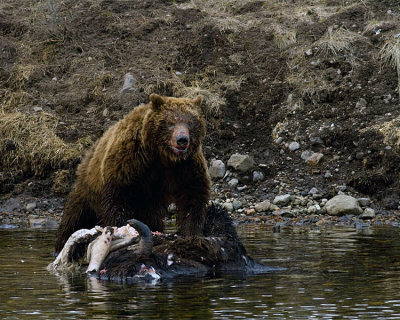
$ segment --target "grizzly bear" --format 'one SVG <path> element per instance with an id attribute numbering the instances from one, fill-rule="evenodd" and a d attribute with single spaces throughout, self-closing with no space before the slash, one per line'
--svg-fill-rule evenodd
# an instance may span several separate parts
<path id="1" fill-rule="evenodd" d="M 170 203 L 176 203 L 178 232 L 185 236 L 200 235 L 204 223 L 206 206 L 208 202 L 210 190 L 210 181 L 204 156 L 202 152 L 202 140 L 205 134 L 205 122 L 200 111 L 201 97 L 193 99 L 167 97 L 151 94 L 149 103 L 137 107 L 121 120 L 107 130 L 88 152 L 77 169 L 75 184 L 67 199 L 58 232 L 55 248 L 59 253 L 71 234 L 78 229 L 91 228 L 96 225 L 109 226 L 122 226 L 128 219 L 135 218 L 148 225 L 152 231 L 163 231 L 163 219 Z"/>

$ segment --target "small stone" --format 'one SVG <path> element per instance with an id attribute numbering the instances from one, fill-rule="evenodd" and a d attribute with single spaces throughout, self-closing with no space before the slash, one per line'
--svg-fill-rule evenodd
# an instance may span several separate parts
<path id="1" fill-rule="evenodd" d="M 265 212 L 269 210 L 271 206 L 271 202 L 269 200 L 265 200 L 263 201 L 255 204 L 254 208 L 256 212 Z"/>
<path id="2" fill-rule="evenodd" d="M 309 165 L 313 165 L 313 166 L 318 164 L 323 157 L 323 154 L 321 153 L 313 153 L 306 161 L 307 164 Z"/>
<path id="3" fill-rule="evenodd" d="M 52 218 L 30 218 L 29 221 L 30 227 L 33 228 L 56 228 L 58 227 L 58 223 L 56 219 Z"/>
<path id="4" fill-rule="evenodd" d="M 258 171 L 254 171 L 253 174 L 253 181 L 255 182 L 264 180 L 264 174 L 262 172 Z"/>
<path id="5" fill-rule="evenodd" d="M 251 156 L 238 154 L 233 154 L 228 161 L 228 166 L 232 167 L 236 170 L 238 170 L 242 172 L 246 172 L 251 169 L 254 165 L 254 162 Z"/>
<path id="6" fill-rule="evenodd" d="M 310 141 L 312 145 L 323 145 L 323 142 L 321 138 L 319 137 L 310 137 Z"/>
<path id="7" fill-rule="evenodd" d="M 371 199 L 369 198 L 359 198 L 357 199 L 360 206 L 363 207 L 368 207 L 371 203 Z"/>
<path id="8" fill-rule="evenodd" d="M 108 108 L 105 108 L 102 114 L 104 116 L 102 117 L 107 117 L 109 115 L 109 111 Z"/>
<path id="9" fill-rule="evenodd" d="M 364 98 L 360 98 L 358 102 L 356 104 L 356 108 L 361 109 L 362 109 L 366 108 L 367 104 L 367 102 Z"/>
<path id="10" fill-rule="evenodd" d="M 251 208 L 253 209 L 250 209 L 246 210 L 246 214 L 249 215 L 254 214 L 255 213 L 255 209 Z"/>
<path id="11" fill-rule="evenodd" d="M 246 185 L 244 186 L 237 187 L 238 192 L 239 191 L 242 191 L 248 188 L 247 187 Z"/>
<path id="12" fill-rule="evenodd" d="M 239 182 L 238 179 L 234 178 L 232 178 L 228 183 L 228 185 L 232 187 L 236 187 L 237 186 Z"/>
<path id="13" fill-rule="evenodd" d="M 332 174 L 330 170 L 327 170 L 324 176 L 326 178 L 331 178 L 332 176 Z"/>
<path id="14" fill-rule="evenodd" d="M 366 208 L 362 214 L 361 214 L 360 218 L 365 219 L 371 219 L 375 217 L 375 210 L 371 208 Z"/>
<path id="15" fill-rule="evenodd" d="M 179 71 L 177 71 L 174 73 L 178 76 L 182 76 L 183 73 Z"/>
<path id="16" fill-rule="evenodd" d="M 232 201 L 233 208 L 236 210 L 240 209 L 241 207 L 242 209 L 242 202 L 236 199 Z"/>
<path id="17" fill-rule="evenodd" d="M 233 209 L 233 204 L 229 202 L 225 202 L 223 205 L 223 206 L 228 212 L 232 212 L 234 208 Z"/>
<path id="18" fill-rule="evenodd" d="M 37 203 L 35 202 L 31 202 L 26 205 L 26 209 L 27 211 L 31 211 L 35 209 L 37 207 Z"/>
<path id="19" fill-rule="evenodd" d="M 275 139 L 274 143 L 275 141 L 275 144 L 281 144 L 283 142 L 283 138 L 281 137 L 277 137 L 279 138 Z"/>
<path id="20" fill-rule="evenodd" d="M 134 87 L 133 87 L 135 83 L 135 79 L 131 73 L 126 73 L 124 77 L 124 82 L 123 87 L 120 91 L 121 94 L 123 94 L 135 91 Z"/>
<path id="21" fill-rule="evenodd" d="M 307 213 L 310 214 L 315 214 L 318 210 L 316 206 L 315 205 L 311 205 L 311 206 L 307 208 Z"/>
<path id="22" fill-rule="evenodd" d="M 280 195 L 275 197 L 273 201 L 273 204 L 278 205 L 285 205 L 289 203 L 291 199 L 291 195 L 290 194 L 286 194 L 284 195 Z"/>
<path id="23" fill-rule="evenodd" d="M 311 48 L 309 49 L 304 53 L 308 56 L 311 56 L 313 53 Z"/>
<path id="24" fill-rule="evenodd" d="M 43 110 L 43 108 L 38 106 L 34 106 L 36 107 L 33 107 L 33 109 L 35 112 L 39 112 Z"/>
<path id="25" fill-rule="evenodd" d="M 223 161 L 219 160 L 212 160 L 209 169 L 209 173 L 211 178 L 223 178 L 225 174 L 226 170 L 226 167 Z"/>
<path id="26" fill-rule="evenodd" d="M 291 142 L 288 147 L 290 151 L 295 151 L 299 149 L 300 148 L 300 144 L 297 142 Z"/>
<path id="27" fill-rule="evenodd" d="M 306 161 L 307 161 L 307 159 L 311 157 L 313 154 L 314 153 L 310 150 L 306 150 L 301 153 L 301 158 Z"/>
<path id="28" fill-rule="evenodd" d="M 313 195 L 318 193 L 318 189 L 314 187 L 311 189 L 310 190 L 308 193 L 308 194 Z"/>

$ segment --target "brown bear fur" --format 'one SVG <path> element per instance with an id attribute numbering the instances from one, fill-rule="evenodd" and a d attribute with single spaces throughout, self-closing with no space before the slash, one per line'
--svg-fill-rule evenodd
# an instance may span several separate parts
<path id="1" fill-rule="evenodd" d="M 193 99 L 164 97 L 152 93 L 149 104 L 137 107 L 116 124 L 109 128 L 88 152 L 78 167 L 76 182 L 66 202 L 61 223 L 58 230 L 56 244 L 56 251 L 60 251 L 70 235 L 75 231 L 82 228 L 91 228 L 96 225 L 109 226 L 122 226 L 128 219 L 135 218 L 148 225 L 152 231 L 163 231 L 163 218 L 170 203 L 175 202 L 177 207 L 177 223 L 181 234 L 191 236 L 201 233 L 205 217 L 205 210 L 209 197 L 210 182 L 204 157 L 202 151 L 202 140 L 205 134 L 205 122 L 200 113 L 201 98 Z M 182 146 L 177 141 L 182 135 L 187 137 Z"/>

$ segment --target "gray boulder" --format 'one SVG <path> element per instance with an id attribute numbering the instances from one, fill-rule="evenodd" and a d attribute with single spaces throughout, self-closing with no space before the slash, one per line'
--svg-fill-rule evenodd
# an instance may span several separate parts
<path id="1" fill-rule="evenodd" d="M 325 210 L 326 208 L 328 215 L 339 216 L 349 214 L 351 214 L 358 215 L 362 213 L 362 210 L 356 198 L 346 195 L 337 195 L 329 200 L 325 205 Z"/>
<path id="2" fill-rule="evenodd" d="M 228 166 L 234 168 L 234 169 L 242 172 L 246 172 L 250 170 L 254 165 L 254 163 L 253 159 L 249 155 L 233 154 L 228 161 Z"/>
<path id="3" fill-rule="evenodd" d="M 209 173 L 211 178 L 223 178 L 225 174 L 226 170 L 226 167 L 223 161 L 219 160 L 212 160 L 209 169 Z"/>

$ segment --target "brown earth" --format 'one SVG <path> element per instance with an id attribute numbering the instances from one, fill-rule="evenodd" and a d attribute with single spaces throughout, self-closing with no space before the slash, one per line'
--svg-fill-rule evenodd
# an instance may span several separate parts
<path id="1" fill-rule="evenodd" d="M 259 171 L 263 171 L 266 180 L 255 183 L 245 176 L 237 174 L 248 187 L 243 193 L 225 187 L 214 193 L 215 198 L 252 197 L 255 202 L 295 189 L 306 191 L 316 186 L 327 199 L 335 194 L 337 186 L 346 185 L 349 192 L 370 197 L 380 212 L 395 212 L 399 206 L 400 132 L 399 86 L 400 68 L 400 5 L 395 0 L 322 0 L 318 1 L 294 0 L 253 1 L 249 0 L 133 1 L 86 0 L 56 1 L 11 0 L 0 4 L 0 190 L 2 200 L 23 195 L 34 197 L 64 197 L 72 184 L 76 166 L 85 150 L 112 124 L 138 104 L 147 102 L 151 92 L 165 95 L 195 97 L 199 93 L 204 97 L 204 109 L 208 122 L 208 131 L 204 151 L 207 159 L 219 158 L 226 163 L 232 153 L 247 153 L 253 156 Z M 319 164 L 310 167 L 300 156 L 307 149 L 325 155 Z M 128 71 L 135 79 L 134 90 L 120 94 L 125 75 Z M 287 144 L 293 141 L 301 143 L 298 150 L 290 151 Z M 282 143 L 274 142 L 281 136 Z"/>

